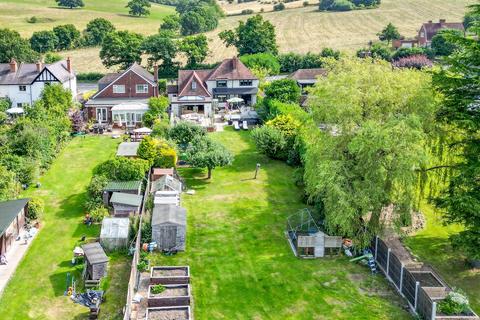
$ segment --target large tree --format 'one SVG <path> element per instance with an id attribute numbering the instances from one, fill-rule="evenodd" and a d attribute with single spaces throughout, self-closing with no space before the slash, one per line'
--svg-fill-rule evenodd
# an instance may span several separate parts
<path id="1" fill-rule="evenodd" d="M 388 23 L 388 24 L 381 32 L 377 34 L 380 40 L 383 41 L 387 41 L 387 43 L 389 43 L 393 40 L 396 40 L 401 38 L 401 36 L 397 28 L 392 23 Z"/>
<path id="2" fill-rule="evenodd" d="M 71 9 L 80 7 L 84 7 L 85 5 L 83 1 L 84 0 L 56 0 L 57 4 L 62 7 L 67 7 Z"/>
<path id="3" fill-rule="evenodd" d="M 192 140 L 187 150 L 187 157 L 188 161 L 193 167 L 204 168 L 208 169 L 207 179 L 210 179 L 212 175 L 212 170 L 218 167 L 222 167 L 231 164 L 233 160 L 233 156 L 227 148 L 218 142 L 212 140 L 207 136 L 198 136 Z"/>
<path id="4" fill-rule="evenodd" d="M 44 53 L 50 51 L 55 51 L 58 46 L 59 41 L 57 35 L 52 31 L 39 31 L 33 33 L 30 39 L 30 44 L 32 49 L 40 53 Z"/>
<path id="5" fill-rule="evenodd" d="M 218 36 L 223 40 L 227 47 L 232 46 L 236 47 L 240 55 L 260 53 L 263 52 L 268 52 L 276 55 L 278 52 L 276 41 L 275 28 L 268 20 L 263 20 L 262 15 L 256 15 L 249 18 L 246 22 L 240 21 L 238 26 L 232 30 L 224 30 Z"/>
<path id="6" fill-rule="evenodd" d="M 108 33 L 115 31 L 114 25 L 109 21 L 103 18 L 97 18 L 90 21 L 87 25 L 84 31 L 84 35 L 85 39 L 87 45 L 93 46 L 102 44 L 103 40 Z"/>
<path id="7" fill-rule="evenodd" d="M 81 35 L 80 33 L 73 24 L 69 24 L 65 25 L 60 25 L 53 28 L 53 32 L 54 32 L 58 39 L 57 50 L 68 50 L 76 46 L 79 40 Z"/>
<path id="8" fill-rule="evenodd" d="M 188 36 L 182 39 L 179 46 L 180 51 L 184 53 L 187 59 L 187 68 L 194 68 L 204 61 L 207 56 L 209 51 L 208 48 L 208 40 L 206 36 L 202 34 L 203 35 L 192 36 Z"/>
<path id="9" fill-rule="evenodd" d="M 445 218 L 447 223 L 459 223 L 466 229 L 453 237 L 454 244 L 463 249 L 468 258 L 480 260 L 480 164 L 480 71 L 480 24 L 469 28 L 475 35 L 469 38 L 453 33 L 445 35 L 446 42 L 457 48 L 456 52 L 444 59 L 444 66 L 434 76 L 434 84 L 444 97 L 441 109 L 438 113 L 439 122 L 459 131 L 458 135 L 448 143 L 450 147 L 449 152 L 454 154 L 453 161 L 447 164 L 450 168 L 452 174 L 444 191 L 436 200 L 437 206 L 445 211 Z M 480 5 L 473 5 L 471 14 L 480 16 Z"/>
<path id="10" fill-rule="evenodd" d="M 151 5 L 149 0 L 130 0 L 126 6 L 128 9 L 129 7 L 129 14 L 135 16 L 146 16 L 150 14 L 150 10 L 148 9 L 152 6 Z"/>
<path id="11" fill-rule="evenodd" d="M 143 42 L 143 37 L 139 34 L 127 31 L 117 31 L 107 34 L 103 41 L 100 56 L 104 65 L 108 67 L 117 65 L 125 69 L 135 62 L 140 63 L 142 53 L 141 46 Z"/>
<path id="12" fill-rule="evenodd" d="M 8 29 L 0 29 L 0 63 L 7 63 L 14 59 L 18 62 L 34 62 L 38 60 L 40 56 L 37 52 L 33 51 L 28 40 L 21 38 L 20 34 L 16 31 Z"/>
<path id="13" fill-rule="evenodd" d="M 451 37 L 451 35 L 455 37 L 462 37 L 464 33 L 459 30 L 453 29 L 442 29 L 432 38 L 431 47 L 435 55 L 440 56 L 447 56 L 451 54 L 455 51 L 457 46 L 454 42 L 448 40 L 446 39 Z"/>
<path id="14" fill-rule="evenodd" d="M 397 214 L 409 214 L 412 208 L 418 177 L 418 170 L 424 167 L 427 159 L 426 146 L 437 106 L 429 75 L 415 70 L 392 70 L 389 63 L 356 59 L 354 60 L 341 60 L 333 64 L 327 77 L 320 79 L 310 94 L 309 107 L 316 123 L 306 137 L 307 152 L 304 158 L 306 190 L 311 200 L 315 202 L 324 216 L 327 228 L 334 233 L 354 238 L 360 247 L 368 245 L 372 236 L 382 231 L 381 216 L 385 207 L 393 204 Z"/>
<path id="15" fill-rule="evenodd" d="M 285 103 L 298 103 L 300 98 L 301 93 L 301 89 L 297 84 L 295 80 L 288 78 L 273 81 L 266 86 L 265 91 L 265 100 L 276 100 Z"/>
<path id="16" fill-rule="evenodd" d="M 172 33 L 167 31 L 163 31 L 158 34 L 152 35 L 146 38 L 143 42 L 141 48 L 144 53 L 148 55 L 148 60 L 150 65 L 156 64 L 160 64 L 159 72 L 164 75 L 174 75 L 178 69 L 178 63 L 174 61 L 178 51 L 178 47 L 177 43 L 173 37 Z"/>

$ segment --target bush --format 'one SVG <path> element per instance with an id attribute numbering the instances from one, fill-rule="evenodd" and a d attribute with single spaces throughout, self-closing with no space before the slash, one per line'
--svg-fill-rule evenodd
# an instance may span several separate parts
<path id="1" fill-rule="evenodd" d="M 32 198 L 28 203 L 27 218 L 30 220 L 35 220 L 39 218 L 43 214 L 44 210 L 44 202 L 42 199 L 38 198 Z"/>
<path id="2" fill-rule="evenodd" d="M 185 121 L 181 121 L 174 126 L 169 129 L 167 136 L 170 139 L 176 142 L 180 147 L 185 147 L 195 138 L 201 136 L 205 136 L 206 132 L 204 128 L 196 124 L 189 122 Z"/>
<path id="3" fill-rule="evenodd" d="M 102 221 L 104 218 L 109 216 L 109 213 L 107 208 L 103 206 L 99 206 L 101 207 L 94 208 L 94 209 L 90 211 L 90 216 L 92 219 L 92 221 L 97 223 Z"/>
<path id="4" fill-rule="evenodd" d="M 245 9 L 241 11 L 242 16 L 243 15 L 247 15 L 255 13 L 254 12 L 254 10 L 250 9 Z"/>
<path id="5" fill-rule="evenodd" d="M 442 314 L 449 315 L 459 315 L 463 313 L 468 313 L 470 310 L 469 306 L 469 302 L 466 296 L 462 294 L 457 292 L 451 291 L 446 298 L 438 303 L 438 309 Z"/>
<path id="6" fill-rule="evenodd" d="M 97 175 L 93 176 L 90 183 L 87 188 L 87 194 L 89 198 L 102 200 L 104 188 L 107 186 L 109 180 L 104 176 L 102 175 Z"/>
<path id="7" fill-rule="evenodd" d="M 257 69 L 261 68 L 266 70 L 269 75 L 274 75 L 280 73 L 280 65 L 276 57 L 270 53 L 259 53 L 255 54 L 244 55 L 239 58 L 248 68 L 253 69 Z"/>
<path id="8" fill-rule="evenodd" d="M 137 268 L 140 272 L 144 272 L 148 271 L 148 262 L 143 260 L 141 261 L 137 264 Z"/>
<path id="9" fill-rule="evenodd" d="M 349 11 L 354 9 L 355 7 L 355 5 L 348 0 L 335 0 L 334 4 L 332 6 L 329 10 L 334 11 Z"/>
<path id="10" fill-rule="evenodd" d="M 273 127 L 267 126 L 261 126 L 263 127 L 255 128 L 252 132 L 252 137 L 256 145 L 258 150 L 262 153 L 273 159 L 285 160 L 289 157 L 286 151 L 287 141 L 282 132 L 278 129 Z"/>
<path id="11" fill-rule="evenodd" d="M 392 56 L 392 60 L 397 60 L 401 58 L 418 55 L 425 55 L 430 59 L 434 58 L 434 53 L 432 49 L 428 48 L 417 47 L 413 47 L 411 48 L 400 48 L 394 52 Z"/>
<path id="12" fill-rule="evenodd" d="M 274 81 L 267 85 L 265 89 L 265 101 L 272 100 L 277 100 L 281 102 L 288 103 L 298 103 L 301 93 L 300 87 L 297 84 L 295 80 L 288 78 L 283 79 Z"/>
<path id="13" fill-rule="evenodd" d="M 48 52 L 45 54 L 44 61 L 47 64 L 52 64 L 54 63 L 62 60 L 62 58 L 59 54 L 51 52 Z"/>
<path id="14" fill-rule="evenodd" d="M 284 3 L 281 2 L 273 6 L 273 10 L 276 11 L 281 11 L 285 9 L 285 7 Z"/>
<path id="15" fill-rule="evenodd" d="M 163 285 L 159 284 L 157 285 L 155 285 L 151 287 L 151 292 L 154 294 L 159 294 L 163 292 L 164 290 L 165 292 L 165 287 Z"/>
<path id="16" fill-rule="evenodd" d="M 106 176 L 109 180 L 127 181 L 136 180 L 141 180 L 145 177 L 145 173 L 149 170 L 150 166 L 148 161 L 141 159 L 133 159 L 122 157 L 115 157 L 114 159 L 108 160 L 95 168 L 94 173 L 97 175 L 102 175 Z"/>
<path id="17" fill-rule="evenodd" d="M 392 62 L 392 65 L 398 68 L 408 68 L 419 69 L 428 68 L 433 66 L 432 62 L 424 55 L 413 55 L 415 56 L 404 57 Z"/>
<path id="18" fill-rule="evenodd" d="M 97 72 L 90 72 L 86 73 L 80 73 L 76 76 L 78 81 L 90 81 L 95 82 L 101 79 L 104 75 L 103 73 Z"/>
<path id="19" fill-rule="evenodd" d="M 308 1 L 304 1 L 303 4 L 304 8 L 305 7 L 309 6 L 309 2 Z"/>

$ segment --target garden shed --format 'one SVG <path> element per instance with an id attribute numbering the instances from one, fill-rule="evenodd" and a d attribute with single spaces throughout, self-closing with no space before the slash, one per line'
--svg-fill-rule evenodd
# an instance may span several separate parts
<path id="1" fill-rule="evenodd" d="M 103 200 L 105 205 L 108 206 L 110 203 L 110 199 L 113 193 L 113 192 L 117 192 L 133 194 L 140 195 L 142 187 L 142 181 L 110 181 L 104 189 L 103 194 Z"/>
<path id="2" fill-rule="evenodd" d="M 167 249 L 170 250 L 185 250 L 186 234 L 186 209 L 175 205 L 163 205 L 155 205 L 153 211 L 151 224 L 152 226 L 152 240 L 156 242 L 159 250 Z"/>
<path id="3" fill-rule="evenodd" d="M 317 224 L 308 209 L 303 209 L 287 218 L 287 228 L 286 232 L 288 240 L 294 253 L 297 257 L 308 258 L 314 258 L 323 257 L 329 253 L 338 253 L 342 246 L 342 237 L 327 235 Z"/>
<path id="4" fill-rule="evenodd" d="M 106 250 L 115 250 L 125 248 L 128 246 L 130 218 L 122 218 L 112 217 L 110 218 L 103 218 L 102 225 L 100 237 L 100 242 Z"/>
<path id="5" fill-rule="evenodd" d="M 176 191 L 180 193 L 182 192 L 182 182 L 179 180 L 170 175 L 166 175 L 162 176 L 157 180 L 152 183 L 152 192 L 161 191 Z"/>
<path id="6" fill-rule="evenodd" d="M 85 259 L 85 263 L 84 276 L 88 280 L 99 280 L 106 275 L 107 271 L 108 258 L 99 242 L 95 242 L 93 243 L 85 244 L 81 246 L 84 252 Z"/>
<path id="7" fill-rule="evenodd" d="M 139 214 L 142 201 L 142 196 L 140 195 L 126 193 L 114 192 L 110 198 L 110 202 L 113 207 L 113 212 L 114 216 L 119 217 L 127 217 L 131 215 Z"/>
<path id="8" fill-rule="evenodd" d="M 141 142 L 121 142 L 117 150 L 117 156 L 130 157 L 137 157 L 137 151 L 139 147 L 140 143 Z"/>

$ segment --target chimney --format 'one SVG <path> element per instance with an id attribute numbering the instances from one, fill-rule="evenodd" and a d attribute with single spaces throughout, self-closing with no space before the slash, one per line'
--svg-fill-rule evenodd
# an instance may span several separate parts
<path id="1" fill-rule="evenodd" d="M 237 68 L 238 59 L 235 55 L 235 57 L 233 57 L 232 62 L 233 70 L 236 70 Z"/>
<path id="2" fill-rule="evenodd" d="M 71 59 L 69 56 L 66 61 L 67 61 L 67 69 L 69 73 L 72 73 Z"/>
<path id="3" fill-rule="evenodd" d="M 155 95 L 157 98 L 159 94 L 158 81 L 158 65 L 155 64 L 154 67 L 154 81 L 157 86 L 155 90 Z"/>
<path id="4" fill-rule="evenodd" d="M 41 72 L 42 70 L 42 63 L 43 62 L 39 61 L 36 63 L 36 68 L 37 72 Z"/>
<path id="5" fill-rule="evenodd" d="M 440 24 L 442 24 L 446 23 L 446 19 L 441 19 L 439 20 Z"/>
<path id="6" fill-rule="evenodd" d="M 10 63 L 10 72 L 12 73 L 16 73 L 17 71 L 17 63 L 15 59 L 12 59 Z"/>

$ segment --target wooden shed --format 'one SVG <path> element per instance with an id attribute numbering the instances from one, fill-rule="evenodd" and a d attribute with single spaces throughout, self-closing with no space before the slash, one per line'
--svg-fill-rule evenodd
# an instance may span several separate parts
<path id="1" fill-rule="evenodd" d="M 329 236 L 319 227 L 308 209 L 304 209 L 288 217 L 287 222 L 287 228 L 286 232 L 289 243 L 294 253 L 297 257 L 308 258 L 314 258 L 323 257 L 327 254 L 338 253 L 342 245 L 342 237 L 336 236 Z"/>
<path id="2" fill-rule="evenodd" d="M 117 217 L 129 217 L 130 215 L 134 215 L 140 213 L 140 208 L 143 200 L 141 195 L 138 195 L 126 193 L 114 192 L 110 198 L 110 202 L 113 207 L 113 215 Z"/>
<path id="3" fill-rule="evenodd" d="M 167 204 L 168 205 L 161 204 L 163 205 L 155 205 L 153 211 L 151 224 L 152 226 L 152 241 L 156 242 L 159 250 L 167 249 L 168 250 L 176 250 L 185 251 L 186 234 L 186 209 L 175 205 Z"/>
<path id="4" fill-rule="evenodd" d="M 103 194 L 103 201 L 106 206 L 110 205 L 110 199 L 113 193 L 116 192 L 126 193 L 140 195 L 142 188 L 142 181 L 110 181 L 104 189 Z"/>
<path id="5" fill-rule="evenodd" d="M 85 260 L 85 266 L 84 275 L 87 280 L 99 280 L 107 274 L 107 270 L 108 258 L 99 242 L 95 242 L 93 243 L 85 244 L 81 246 L 84 252 Z"/>
<path id="6" fill-rule="evenodd" d="M 26 219 L 26 215 L 28 208 L 28 203 L 29 199 L 20 199 L 8 201 L 0 202 L 0 254 L 6 254 L 9 250 L 14 242 L 16 237 L 20 234 L 25 225 Z"/>

